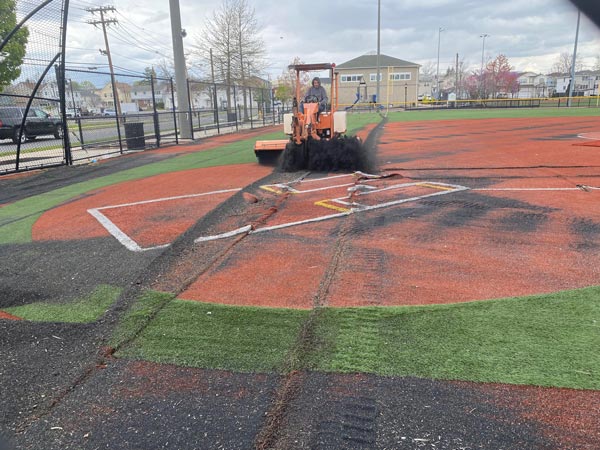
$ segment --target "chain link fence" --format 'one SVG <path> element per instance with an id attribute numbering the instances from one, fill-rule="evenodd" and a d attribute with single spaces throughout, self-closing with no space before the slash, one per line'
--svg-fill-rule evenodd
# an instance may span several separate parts
<path id="1" fill-rule="evenodd" d="M 68 2 L 63 0 L 47 0 L 41 2 L 2 0 L 2 21 L 0 27 L 0 174 L 4 173 L 70 163 L 63 144 L 64 123 L 61 111 L 60 73 L 64 63 L 64 36 Z"/>
<path id="2" fill-rule="evenodd" d="M 187 80 L 189 108 L 180 108 L 177 102 L 177 87 L 170 78 L 150 77 L 70 68 L 65 66 L 65 49 L 69 4 L 69 0 L 47 0 L 39 2 L 28 0 L 3 0 L 0 33 L 0 174 L 89 161 L 124 153 L 180 143 L 183 121 L 189 122 L 191 139 L 269 125 L 282 119 L 280 114 L 275 114 L 270 87 L 265 83 L 261 86 L 228 85 Z"/>

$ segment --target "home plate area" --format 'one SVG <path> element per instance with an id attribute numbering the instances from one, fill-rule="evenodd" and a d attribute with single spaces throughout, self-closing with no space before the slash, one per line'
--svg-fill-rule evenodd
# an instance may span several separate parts
<path id="1" fill-rule="evenodd" d="M 283 209 L 271 217 L 264 225 L 253 227 L 248 234 L 258 233 L 334 219 L 352 214 L 398 205 L 419 200 L 428 197 L 448 194 L 468 189 L 463 186 L 434 182 L 416 182 L 404 183 L 399 181 L 399 177 L 393 174 L 384 176 L 372 175 L 358 172 L 351 174 L 312 179 L 283 184 L 277 184 L 262 186 L 263 190 L 278 195 L 287 192 L 291 194 L 287 200 Z M 201 237 L 196 241 L 219 238 L 220 235 Z"/>
<path id="2" fill-rule="evenodd" d="M 197 237 L 196 242 L 210 241 L 244 234 L 253 234 L 334 219 L 352 214 L 398 205 L 430 197 L 448 194 L 468 189 L 464 186 L 435 182 L 417 182 L 403 183 L 394 175 L 381 176 L 358 173 L 339 175 L 260 186 L 265 195 L 274 199 L 284 194 L 290 194 L 283 208 L 260 225 L 248 225 L 233 229 L 223 229 L 220 233 Z M 218 204 L 240 189 L 229 189 L 180 196 L 154 199 L 89 209 L 89 213 L 114 237 L 128 249 L 135 252 L 151 250 L 168 246 L 180 234 L 175 230 L 169 232 L 171 222 L 180 221 L 191 214 L 196 218 L 207 213 Z"/>

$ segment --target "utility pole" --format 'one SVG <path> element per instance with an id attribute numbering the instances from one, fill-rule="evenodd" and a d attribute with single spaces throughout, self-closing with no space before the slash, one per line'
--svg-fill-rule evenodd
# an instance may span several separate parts
<path id="1" fill-rule="evenodd" d="M 115 110 L 118 117 L 121 117 L 121 108 L 115 79 L 113 66 L 109 44 L 107 36 L 107 31 L 106 29 L 107 25 L 116 24 L 119 22 L 115 19 L 106 19 L 104 15 L 107 12 L 114 12 L 117 10 L 112 6 L 102 6 L 104 7 L 86 8 L 86 10 L 94 15 L 98 11 L 100 15 L 100 20 L 91 20 L 87 22 L 93 26 L 102 25 L 102 27 L 106 48 L 104 52 L 100 50 L 101 54 L 106 54 L 108 61 L 111 78 L 111 82 L 115 104 Z"/>

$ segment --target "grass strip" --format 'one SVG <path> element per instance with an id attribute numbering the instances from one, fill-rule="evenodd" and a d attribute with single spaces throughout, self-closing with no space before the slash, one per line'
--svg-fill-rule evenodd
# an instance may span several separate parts
<path id="1" fill-rule="evenodd" d="M 392 112 L 387 115 L 390 122 L 405 122 L 420 121 L 443 120 L 487 119 L 498 118 L 529 118 L 562 117 L 577 117 L 600 116 L 600 108 L 568 108 L 529 108 L 507 109 L 451 109 L 419 111 L 404 111 Z"/>
<path id="2" fill-rule="evenodd" d="M 462 380 L 589 389 L 600 389 L 600 303 L 600 286 L 545 295 L 448 305 L 412 307 L 328 309 L 323 312 L 316 334 L 321 345 L 310 357 L 310 367 L 317 370 L 341 372 L 366 372 L 392 376 L 414 376 L 428 378 Z"/>
<path id="3" fill-rule="evenodd" d="M 117 349 L 134 339 L 137 335 L 154 317 L 163 307 L 175 297 L 174 294 L 152 291 L 146 291 L 137 299 L 129 310 L 120 321 L 109 341 L 109 346 Z"/>
<path id="4" fill-rule="evenodd" d="M 318 316 L 312 343 L 313 349 L 305 359 L 306 369 L 337 372 L 359 372 L 390 376 L 413 376 L 425 378 L 518 384 L 600 390 L 600 286 L 545 295 L 423 307 L 323 308 Z M 280 372 L 287 369 L 286 356 L 292 354 L 304 322 L 309 319 L 310 311 L 229 306 L 174 300 L 161 310 L 133 342 L 118 352 L 116 356 L 189 366 L 250 372 Z M 140 316 L 144 317 L 143 304 L 152 297 L 142 300 Z"/>
<path id="5" fill-rule="evenodd" d="M 373 123 L 379 123 L 383 118 L 377 113 L 352 113 L 347 115 L 347 135 L 355 135 L 359 131 L 369 125 Z"/>
<path id="6" fill-rule="evenodd" d="M 117 351 L 116 356 L 177 365 L 249 372 L 280 372 L 284 370 L 286 356 L 294 345 L 299 331 L 309 312 L 295 310 L 228 306 L 180 300 L 174 300 L 165 306 L 143 330 L 134 341 Z M 136 320 L 140 320 L 140 314 L 151 309 L 143 306 L 144 302 L 152 301 L 153 297 L 166 294 L 152 293 L 141 298 L 136 318 L 126 318 L 118 334 L 125 335 L 128 329 L 135 329 Z"/>
<path id="7" fill-rule="evenodd" d="M 26 304 L 28 305 L 4 308 L 3 310 L 13 315 L 29 321 L 42 322 L 88 323 L 93 322 L 103 315 L 117 299 L 121 292 L 121 288 L 108 285 L 99 285 L 95 290 L 86 297 L 67 303 L 49 303 L 45 302 Z"/>

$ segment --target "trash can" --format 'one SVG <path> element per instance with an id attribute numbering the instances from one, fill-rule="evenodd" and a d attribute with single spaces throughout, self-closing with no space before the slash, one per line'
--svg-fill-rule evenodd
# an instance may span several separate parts
<path id="1" fill-rule="evenodd" d="M 128 122 L 124 124 L 125 126 L 125 132 L 126 144 L 128 150 L 134 150 L 145 149 L 144 122 Z"/>
<path id="2" fill-rule="evenodd" d="M 228 112 L 227 115 L 227 121 L 230 122 L 236 122 L 237 120 L 237 116 L 236 112 Z"/>

